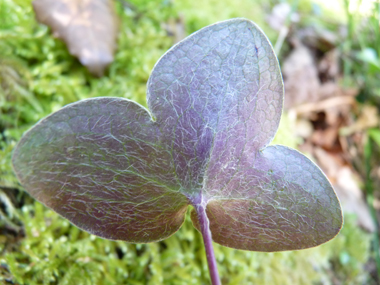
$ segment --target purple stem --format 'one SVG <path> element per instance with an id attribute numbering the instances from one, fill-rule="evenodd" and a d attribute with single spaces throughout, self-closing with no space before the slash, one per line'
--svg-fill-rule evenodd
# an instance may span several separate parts
<path id="1" fill-rule="evenodd" d="M 212 285 L 221 285 L 221 284 L 218 272 L 216 260 L 213 248 L 212 241 L 211 232 L 209 226 L 209 222 L 205 209 L 205 207 L 201 205 L 197 205 L 196 210 L 204 243 L 208 265 Z"/>

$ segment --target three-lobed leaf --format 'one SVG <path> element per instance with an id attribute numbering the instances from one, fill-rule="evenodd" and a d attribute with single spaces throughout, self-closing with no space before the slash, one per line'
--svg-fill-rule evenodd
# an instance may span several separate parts
<path id="1" fill-rule="evenodd" d="M 332 239 L 339 231 L 342 224 L 341 208 L 333 188 L 319 168 L 302 154 L 284 146 L 267 146 L 274 136 L 279 124 L 283 102 L 283 83 L 277 59 L 267 38 L 255 24 L 245 19 L 234 19 L 208 26 L 185 39 L 168 51 L 157 63 L 148 82 L 147 102 L 149 110 L 127 99 L 115 98 L 97 98 L 85 100 L 69 105 L 44 119 L 25 134 L 14 151 L 13 162 L 18 178 L 30 194 L 81 228 L 104 238 L 124 240 L 131 242 L 151 242 L 164 239 L 176 232 L 182 225 L 188 205 L 194 206 L 191 216 L 195 227 L 200 229 L 196 209 L 206 208 L 213 240 L 223 245 L 235 248 L 260 251 L 272 251 L 302 249 L 318 245 Z"/>

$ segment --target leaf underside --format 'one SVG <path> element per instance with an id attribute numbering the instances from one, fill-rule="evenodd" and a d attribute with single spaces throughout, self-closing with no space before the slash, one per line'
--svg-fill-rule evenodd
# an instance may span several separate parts
<path id="1" fill-rule="evenodd" d="M 308 248 L 328 241 L 338 233 L 342 224 L 341 208 L 333 188 L 319 168 L 302 154 L 284 146 L 267 146 L 274 136 L 279 124 L 283 102 L 283 84 L 277 59 L 267 38 L 255 24 L 245 19 L 234 19 L 209 26 L 193 34 L 169 50 L 157 63 L 148 82 L 147 100 L 149 111 L 134 102 L 120 98 L 97 98 L 85 100 L 69 105 L 44 119 L 25 134 L 14 151 L 13 164 L 20 181 L 31 195 L 81 228 L 104 238 L 124 240 L 130 242 L 151 242 L 165 239 L 177 231 L 182 225 L 188 205 L 206 207 L 213 239 L 217 243 L 234 248 L 259 251 L 276 251 Z M 191 215 L 194 225 L 199 229 L 198 219 L 194 210 Z"/>

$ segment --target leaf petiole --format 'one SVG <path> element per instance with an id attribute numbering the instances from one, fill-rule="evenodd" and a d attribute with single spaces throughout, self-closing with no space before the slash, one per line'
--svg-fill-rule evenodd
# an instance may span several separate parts
<path id="1" fill-rule="evenodd" d="M 211 232 L 209 226 L 209 220 L 206 213 L 205 207 L 202 205 L 196 205 L 195 208 L 198 217 L 201 233 L 202 234 L 205 248 L 209 271 L 212 284 L 213 285 L 221 285 L 215 256 L 213 247 L 212 242 Z"/>

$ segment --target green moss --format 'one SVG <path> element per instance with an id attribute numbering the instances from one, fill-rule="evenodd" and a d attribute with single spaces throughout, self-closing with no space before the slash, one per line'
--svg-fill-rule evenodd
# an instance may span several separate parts
<path id="1" fill-rule="evenodd" d="M 189 218 L 177 233 L 168 239 L 159 243 L 143 244 L 129 244 L 119 241 L 103 240 L 80 230 L 55 213 L 37 202 L 22 208 L 21 219 L 25 227 L 26 237 L 19 243 L 17 251 L 6 253 L 0 260 L 3 264 L 7 265 L 16 282 L 23 284 L 170 284 L 208 284 L 208 269 L 201 237 L 191 224 Z M 357 284 L 366 280 L 366 275 L 363 271 L 363 265 L 368 259 L 370 237 L 357 228 L 354 217 L 347 217 L 345 226 L 340 234 L 333 240 L 321 246 L 306 250 L 289 252 L 267 253 L 250 252 L 232 249 L 215 244 L 215 251 L 223 284 L 310 284 L 328 280 L 329 271 L 334 269 L 334 274 L 347 284 Z"/>
<path id="2" fill-rule="evenodd" d="M 296 126 L 295 121 L 287 112 L 283 112 L 279 126 L 279 128 L 271 144 L 276 144 L 285 145 L 292 148 L 297 148 L 297 145 L 301 143 L 302 139 L 301 138 L 294 135 L 294 130 Z"/>
<path id="3" fill-rule="evenodd" d="M 188 1 L 180 1 L 176 2 L 176 8 L 184 17 L 188 34 L 194 32 L 206 26 L 216 22 L 238 17 L 242 17 L 251 19 L 262 28 L 270 40 L 275 40 L 277 36 L 275 32 L 269 28 L 264 18 L 263 8 L 265 1 L 238 0 L 231 1 L 205 0 L 200 2 Z"/>
<path id="4" fill-rule="evenodd" d="M 115 60 L 104 77 L 95 79 L 71 56 L 62 42 L 53 38 L 46 27 L 36 23 L 29 0 L 0 0 L 0 186 L 20 188 L 11 168 L 11 151 L 23 132 L 42 118 L 65 105 L 81 99 L 99 96 L 120 96 L 134 100 L 145 105 L 146 83 L 152 68 L 160 56 L 173 44 L 173 40 L 162 27 L 168 19 L 176 19 L 180 15 L 184 16 L 187 32 L 192 32 L 208 24 L 232 17 L 245 17 L 253 19 L 273 38 L 264 23 L 262 10 L 259 2 L 247 0 L 228 0 L 224 2 L 209 0 L 197 2 L 186 0 L 173 2 L 156 0 L 152 1 L 134 0 L 129 2 L 134 7 L 122 6 L 127 2 L 117 1 L 117 10 L 122 23 Z M 207 265 L 201 237 L 188 219 L 180 231 L 165 241 L 146 245 L 104 240 L 83 232 L 37 202 L 27 202 L 18 212 L 20 222 L 24 225 L 26 236 L 10 245 L 1 244 L 0 267 L 0 280 L 10 280 L 19 284 L 172 284 L 209 284 Z M 263 253 L 240 251 L 215 245 L 215 250 L 224 284 L 308 284 L 328 282 L 331 270 L 344 284 L 356 284 L 365 280 L 366 276 L 362 269 L 369 255 L 369 237 L 356 227 L 353 217 L 346 217 L 346 224 L 340 235 L 330 242 L 317 248 L 297 252 Z M 297 142 L 292 135 L 292 123 L 286 114 L 281 122 L 279 133 L 273 142 L 295 147 Z M 5 236 L 0 235 L 0 241 L 4 240 Z"/>

